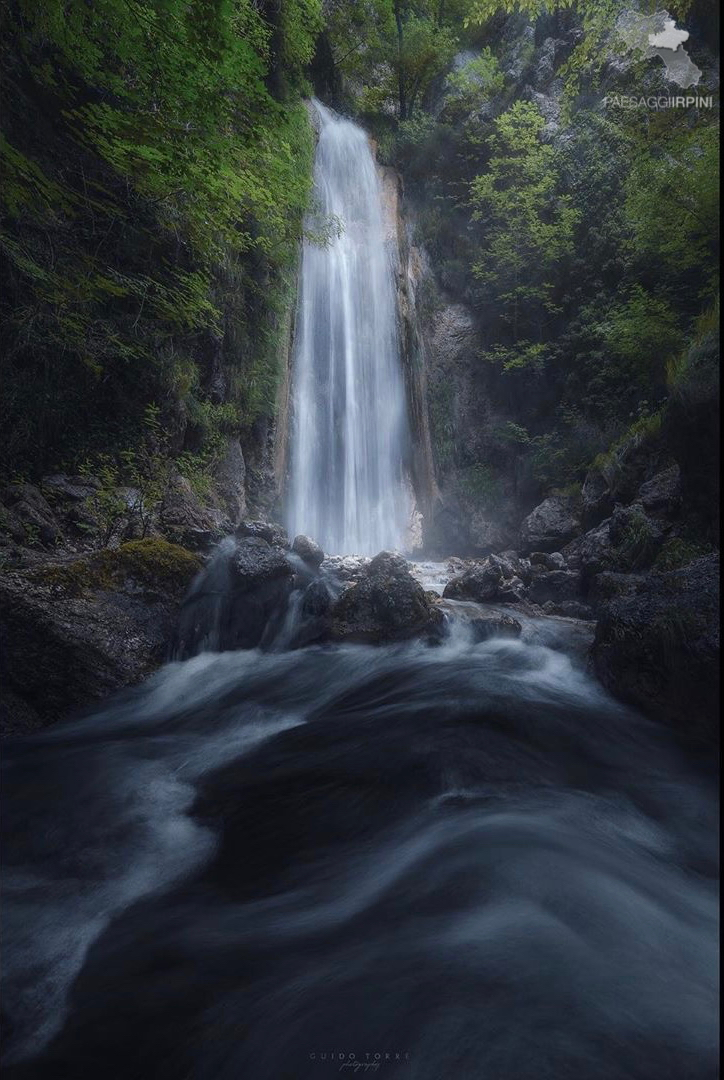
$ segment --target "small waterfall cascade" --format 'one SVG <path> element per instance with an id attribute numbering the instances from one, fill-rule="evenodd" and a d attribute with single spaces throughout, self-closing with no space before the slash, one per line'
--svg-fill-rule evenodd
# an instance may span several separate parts
<path id="1" fill-rule="evenodd" d="M 290 439 L 291 469 L 287 519 L 289 532 L 310 534 L 328 553 L 370 555 L 388 547 L 404 551 L 412 500 L 404 472 L 403 461 L 407 432 L 406 405 L 398 339 L 392 257 L 386 244 L 381 184 L 366 133 L 358 126 L 314 101 L 319 127 L 314 179 L 314 209 L 308 231 L 326 229 L 326 243 L 315 236 L 304 244 L 293 360 L 293 409 Z"/>

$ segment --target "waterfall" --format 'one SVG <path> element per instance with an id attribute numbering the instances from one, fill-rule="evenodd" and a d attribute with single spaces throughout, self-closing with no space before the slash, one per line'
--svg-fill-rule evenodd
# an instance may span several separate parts
<path id="1" fill-rule="evenodd" d="M 291 437 L 291 479 L 287 514 L 290 533 L 307 533 L 330 554 L 373 554 L 385 548 L 404 549 L 411 502 L 402 466 L 406 431 L 406 409 L 398 340 L 392 257 L 386 246 L 381 185 L 367 136 L 361 128 L 314 101 L 319 127 L 314 176 L 314 211 L 307 231 L 326 229 L 326 241 L 315 236 L 305 241 L 293 359 L 293 415 Z"/>

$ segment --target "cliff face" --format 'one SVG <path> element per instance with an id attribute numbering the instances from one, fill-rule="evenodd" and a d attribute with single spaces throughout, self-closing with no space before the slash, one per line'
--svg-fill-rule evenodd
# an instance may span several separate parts
<path id="1" fill-rule="evenodd" d="M 488 453 L 488 433 L 494 418 L 486 395 L 485 373 L 478 361 L 478 341 L 473 313 L 465 303 L 456 302 L 441 289 L 426 249 L 415 241 L 416 209 L 405 201 L 402 176 L 392 167 L 380 167 L 391 255 L 396 271 L 401 356 L 407 392 L 410 427 L 409 469 L 421 518 L 420 545 L 427 554 L 485 554 L 505 546 L 517 515 L 510 486 L 506 511 L 501 513 L 486 486 L 486 473 L 460 465 L 460 461 L 478 461 Z"/>

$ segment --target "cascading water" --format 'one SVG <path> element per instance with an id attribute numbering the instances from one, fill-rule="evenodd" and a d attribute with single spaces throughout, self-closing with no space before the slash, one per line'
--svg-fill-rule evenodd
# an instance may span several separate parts
<path id="1" fill-rule="evenodd" d="M 293 370 L 293 423 L 291 437 L 291 486 L 288 510 L 290 532 L 310 534 L 330 554 L 373 554 L 385 548 L 405 549 L 410 501 L 403 472 L 406 410 L 397 331 L 392 259 L 386 248 L 381 185 L 365 131 L 314 101 L 320 129 L 315 166 L 315 219 L 310 226 L 332 231 L 328 243 L 309 240 L 304 244 Z"/>

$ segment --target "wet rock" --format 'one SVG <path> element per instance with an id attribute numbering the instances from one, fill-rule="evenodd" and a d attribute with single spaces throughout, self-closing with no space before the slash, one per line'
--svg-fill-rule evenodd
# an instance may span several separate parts
<path id="1" fill-rule="evenodd" d="M 271 544 L 260 537 L 247 536 L 238 541 L 232 560 L 232 588 L 243 590 L 249 589 L 260 583 L 280 578 L 290 578 L 293 574 L 293 568 L 281 550 L 273 548 Z"/>
<path id="2" fill-rule="evenodd" d="M 79 559 L 40 564 L 25 570 L 8 572 L 0 577 L 0 666 L 5 730 L 27 730 L 28 716 L 36 716 L 39 726 L 55 721 L 75 709 L 98 701 L 109 693 L 142 680 L 164 662 L 185 591 L 201 566 L 199 558 L 190 552 L 161 540 L 144 540 L 130 543 Z"/>
<path id="3" fill-rule="evenodd" d="M 470 630 L 475 641 L 481 642 L 496 638 L 520 638 L 522 631 L 522 627 L 519 621 L 509 614 L 502 612 L 463 609 L 455 612 L 454 619 L 462 622 Z"/>
<path id="4" fill-rule="evenodd" d="M 363 556 L 326 556 L 320 568 L 322 572 L 329 574 L 337 580 L 343 582 L 356 581 L 362 574 L 365 567 L 369 565 L 370 559 Z"/>
<path id="5" fill-rule="evenodd" d="M 557 604 L 563 601 L 576 600 L 580 598 L 581 586 L 581 579 L 579 574 L 574 571 L 559 570 L 545 572 L 534 576 L 528 592 L 528 597 L 532 602 L 542 606 L 547 602 L 552 601 Z"/>
<path id="6" fill-rule="evenodd" d="M 595 613 L 593 608 L 588 604 L 575 600 L 568 600 L 557 603 L 550 600 L 543 605 L 543 611 L 548 615 L 553 615 L 586 621 L 591 621 L 595 620 Z"/>
<path id="7" fill-rule="evenodd" d="M 519 577 L 515 576 L 504 581 L 498 590 L 497 597 L 498 601 L 502 603 L 522 603 L 526 597 L 526 587 L 523 581 Z"/>
<path id="8" fill-rule="evenodd" d="M 581 531 L 581 525 L 577 500 L 571 496 L 555 495 L 546 499 L 529 514 L 522 523 L 520 533 L 520 549 L 525 555 L 532 551 L 545 552 L 560 551 L 564 545 Z"/>
<path id="9" fill-rule="evenodd" d="M 305 589 L 302 605 L 302 613 L 307 616 L 319 617 L 328 614 L 331 610 L 335 599 L 335 595 L 329 585 L 322 579 L 317 578 Z"/>
<path id="10" fill-rule="evenodd" d="M 473 564 L 460 575 L 448 582 L 443 592 L 443 597 L 449 599 L 474 601 L 480 603 L 495 599 L 504 580 L 502 572 L 498 565 L 486 560 L 485 562 Z"/>
<path id="11" fill-rule="evenodd" d="M 270 643 L 284 620 L 294 583 L 294 569 L 283 550 L 274 547 L 260 536 L 246 536 L 236 542 L 228 558 L 228 583 L 224 583 L 213 634 L 216 647 L 223 650 L 244 649 L 264 647 Z M 191 607 L 196 598 L 191 597 L 185 615 L 186 628 L 184 637 L 187 651 L 195 651 L 194 645 L 208 634 L 208 628 L 203 624 L 206 617 L 203 590 L 197 598 L 200 602 L 198 628 L 194 633 L 193 623 L 194 613 Z"/>
<path id="12" fill-rule="evenodd" d="M 616 596 L 605 604 L 600 611 L 593 652 L 596 673 L 611 692 L 655 718 L 676 726 L 681 733 L 696 740 L 714 741 L 718 736 L 719 694 L 719 554 L 698 559 L 681 569 L 662 574 L 652 573 L 646 576 L 636 588 Z"/>
<path id="13" fill-rule="evenodd" d="M 292 551 L 296 554 L 309 566 L 315 569 L 319 567 L 324 560 L 324 553 L 321 547 L 313 540 L 307 536 L 301 534 L 296 536 L 292 544 Z"/>
<path id="14" fill-rule="evenodd" d="M 235 534 L 238 539 L 249 538 L 259 538 L 276 548 L 289 549 L 289 539 L 285 529 L 276 523 L 259 520 L 242 521 L 235 530 Z"/>
<path id="15" fill-rule="evenodd" d="M 354 583 L 342 593 L 332 610 L 331 636 L 334 640 L 361 643 L 382 643 L 418 637 L 433 639 L 441 635 L 443 620 L 442 614 L 410 572 L 406 560 L 393 552 L 383 552 L 371 560 Z"/>
<path id="16" fill-rule="evenodd" d="M 518 576 L 523 582 L 525 586 L 530 585 L 533 575 L 533 570 L 531 561 L 529 559 L 520 557 L 517 561 L 516 567 Z"/>
<path id="17" fill-rule="evenodd" d="M 487 560 L 490 565 L 498 568 L 504 580 L 507 581 L 513 579 L 516 575 L 516 567 L 513 562 L 505 558 L 501 555 L 490 555 Z"/>

